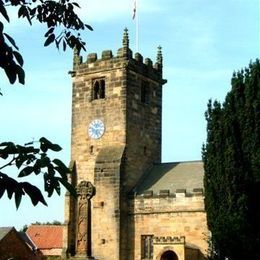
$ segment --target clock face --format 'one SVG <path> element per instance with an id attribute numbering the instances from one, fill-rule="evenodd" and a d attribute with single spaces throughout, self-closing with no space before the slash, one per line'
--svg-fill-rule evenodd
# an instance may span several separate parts
<path id="1" fill-rule="evenodd" d="M 88 131 L 89 136 L 94 139 L 98 139 L 102 137 L 105 131 L 105 127 L 103 121 L 99 119 L 96 119 L 94 120 L 89 124 Z"/>

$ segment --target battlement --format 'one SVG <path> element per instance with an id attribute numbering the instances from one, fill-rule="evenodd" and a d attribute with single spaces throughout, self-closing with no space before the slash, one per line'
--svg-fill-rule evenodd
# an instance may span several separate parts
<path id="1" fill-rule="evenodd" d="M 185 236 L 168 236 L 166 237 L 162 236 L 160 237 L 153 237 L 153 244 L 185 244 Z"/>
<path id="2" fill-rule="evenodd" d="M 191 191 L 193 192 L 186 192 L 186 189 L 176 189 L 175 193 L 173 193 L 169 190 L 161 190 L 157 193 L 154 193 L 153 190 L 148 190 L 146 191 L 142 194 L 131 194 L 130 197 L 133 198 L 163 198 L 167 197 L 176 198 L 195 197 L 204 196 L 204 190 L 201 188 L 195 188 Z"/>
<path id="3" fill-rule="evenodd" d="M 110 60 L 114 61 L 114 62 L 121 58 L 125 58 L 123 51 L 123 48 L 119 48 L 121 49 L 118 49 L 117 54 L 116 56 L 113 55 L 112 50 L 106 50 L 102 51 L 101 58 L 99 59 L 97 53 L 91 53 L 87 55 L 87 58 L 85 63 L 90 64 L 92 63 L 105 61 Z M 133 54 L 131 49 L 128 49 L 128 51 L 127 60 L 131 60 L 133 62 L 142 66 L 145 65 L 150 68 L 154 68 L 155 70 L 159 71 L 159 64 L 156 62 L 154 65 L 153 62 L 150 58 L 146 58 L 144 59 L 142 55 L 140 53 L 136 52 L 133 57 Z M 81 64 L 85 64 L 82 61 L 82 57 L 80 55 L 80 59 L 79 59 L 81 62 L 76 65 L 80 66 Z"/>
<path id="4" fill-rule="evenodd" d="M 161 190 L 157 193 L 155 193 L 151 190 L 147 190 L 142 194 L 138 194 L 140 195 L 134 194 L 130 195 L 129 199 L 130 205 L 130 214 L 157 214 L 158 212 L 166 214 L 170 213 L 183 212 L 204 212 L 204 196 L 203 189 L 193 189 L 193 191 L 188 193 L 185 189 L 177 189 L 174 194 L 167 190 Z"/>
<path id="5" fill-rule="evenodd" d="M 92 72 L 122 67 L 126 67 L 127 66 L 134 71 L 142 72 L 143 74 L 147 74 L 152 77 L 156 80 L 162 80 L 162 54 L 160 45 L 158 48 L 156 61 L 155 63 L 149 58 L 145 58 L 139 53 L 135 53 L 133 56 L 133 53 L 129 46 L 128 30 L 125 28 L 123 38 L 123 47 L 119 48 L 116 55 L 113 55 L 112 50 L 103 50 L 100 58 L 97 53 L 88 53 L 86 60 L 84 62 L 82 56 L 79 56 L 77 52 L 74 52 L 73 67 L 73 71 L 69 73 L 73 76 L 77 75 L 85 74 L 89 72 L 94 73 Z M 163 81 L 164 83 L 167 81 Z"/>

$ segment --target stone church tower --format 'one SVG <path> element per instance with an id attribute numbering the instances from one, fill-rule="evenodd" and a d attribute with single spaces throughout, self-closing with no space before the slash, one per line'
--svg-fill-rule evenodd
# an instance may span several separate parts
<path id="1" fill-rule="evenodd" d="M 143 62 L 143 57 L 137 52 L 133 58 L 129 45 L 127 29 L 125 29 L 123 37 L 123 47 L 118 50 L 117 55 L 113 56 L 110 50 L 103 51 L 99 60 L 96 53 L 89 54 L 86 63 L 75 53 L 72 76 L 73 80 L 71 152 L 71 166 L 74 170 L 71 182 L 77 188 L 78 198 L 67 195 L 65 203 L 65 218 L 66 230 L 64 238 L 64 248 L 68 256 L 80 259 L 120 260 L 135 259 L 156 259 L 154 253 L 156 241 L 160 244 L 161 237 L 155 237 L 156 234 L 136 234 L 137 224 L 135 215 L 136 207 L 140 203 L 139 198 L 149 198 L 149 203 L 154 199 L 153 192 L 146 184 L 147 176 L 152 176 L 155 165 L 161 165 L 161 127 L 162 105 L 162 85 L 167 82 L 162 78 L 162 55 L 160 46 L 158 50 L 156 64 L 147 58 Z M 169 237 L 170 241 L 184 244 L 184 237 Z M 164 198 L 171 195 L 169 190 L 164 190 Z M 176 168 L 176 165 L 169 168 L 169 172 Z M 158 172 L 159 177 L 162 166 L 160 166 Z M 137 214 L 146 215 L 144 211 Z M 157 258 L 161 259 L 176 259 L 172 258 Z M 157 183 L 155 177 L 153 183 Z M 172 236 L 177 235 L 173 231 Z M 168 231 L 164 233 L 168 235 Z"/>

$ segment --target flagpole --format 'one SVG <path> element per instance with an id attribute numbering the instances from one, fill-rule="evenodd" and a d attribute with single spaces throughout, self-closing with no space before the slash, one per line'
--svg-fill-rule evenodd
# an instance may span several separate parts
<path id="1" fill-rule="evenodd" d="M 139 5 L 138 0 L 136 0 L 136 20 L 135 18 L 136 22 L 136 52 L 139 52 Z"/>

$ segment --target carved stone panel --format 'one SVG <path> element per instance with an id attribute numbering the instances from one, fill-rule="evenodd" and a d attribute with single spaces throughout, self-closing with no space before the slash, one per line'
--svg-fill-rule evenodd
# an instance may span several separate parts
<path id="1" fill-rule="evenodd" d="M 78 197 L 78 211 L 77 232 L 77 254 L 80 255 L 89 255 L 91 250 L 90 249 L 89 250 L 91 241 L 90 242 L 91 237 L 90 230 L 91 223 L 90 222 L 90 199 L 94 196 L 95 192 L 94 186 L 89 182 L 85 181 L 83 181 L 78 185 L 77 189 Z"/>

